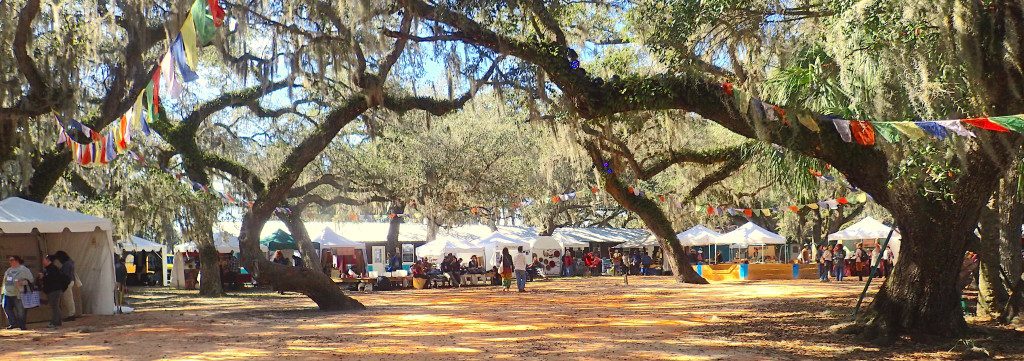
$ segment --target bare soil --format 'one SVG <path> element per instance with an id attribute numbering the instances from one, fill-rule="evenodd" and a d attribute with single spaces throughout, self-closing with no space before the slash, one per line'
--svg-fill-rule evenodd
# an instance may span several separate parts
<path id="1" fill-rule="evenodd" d="M 627 287 L 620 278 L 605 277 L 531 282 L 526 293 L 503 292 L 497 287 L 473 287 L 457 289 L 409 290 L 352 294 L 369 308 L 358 312 L 318 312 L 310 300 L 295 294 L 280 295 L 267 291 L 248 291 L 221 298 L 198 298 L 193 292 L 159 288 L 135 289 L 131 299 L 136 312 L 127 315 L 88 316 L 67 323 L 59 330 L 47 330 L 44 323 L 30 325 L 30 331 L 0 331 L 0 360 L 46 359 L 203 360 L 308 359 L 377 360 L 551 359 L 560 360 L 783 360 L 824 359 L 863 360 L 956 359 L 977 355 L 963 351 L 975 346 L 983 348 L 997 359 L 1024 359 L 1024 331 L 972 318 L 973 332 L 961 340 L 926 343 L 903 341 L 884 349 L 830 331 L 830 327 L 848 321 L 863 283 L 854 282 L 824 284 L 813 281 L 750 281 L 697 286 L 676 284 L 666 277 L 631 277 Z"/>

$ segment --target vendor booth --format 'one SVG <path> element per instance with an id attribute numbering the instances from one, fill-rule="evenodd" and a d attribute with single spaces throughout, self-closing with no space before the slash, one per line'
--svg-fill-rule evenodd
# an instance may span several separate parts
<path id="1" fill-rule="evenodd" d="M 313 239 L 313 242 L 320 245 L 322 266 L 330 271 L 328 274 L 334 277 L 338 277 L 342 275 L 348 274 L 349 267 L 356 268 L 357 274 L 361 274 L 365 273 L 365 256 L 363 251 L 364 245 L 360 243 L 342 236 L 329 227 L 326 227 L 320 235 Z"/>
<path id="2" fill-rule="evenodd" d="M 439 239 L 428 242 L 421 246 L 415 248 L 417 257 L 426 258 L 433 263 L 438 263 L 448 254 L 453 254 L 467 262 L 474 254 L 479 258 L 485 256 L 485 250 L 483 247 L 472 245 L 452 239 Z"/>
<path id="3" fill-rule="evenodd" d="M 892 228 L 869 216 L 864 218 L 852 225 L 842 230 L 828 235 L 828 240 L 843 244 L 846 249 L 848 254 L 852 254 L 856 247 L 856 243 L 863 243 L 864 248 L 869 252 L 875 247 L 880 245 L 888 235 Z M 892 232 L 892 237 L 889 241 L 888 246 L 892 251 L 898 261 L 899 256 L 900 244 L 901 244 L 899 230 Z"/>
<path id="4" fill-rule="evenodd" d="M 116 246 L 118 247 L 120 255 L 124 258 L 127 271 L 130 279 L 139 284 L 166 286 L 168 276 L 166 264 L 165 247 L 164 245 L 135 236 L 131 236 L 117 242 Z"/>
<path id="5" fill-rule="evenodd" d="M 720 242 L 730 244 L 734 247 L 746 252 L 747 258 L 753 261 L 762 262 L 778 260 L 776 246 L 786 244 L 786 239 L 780 235 L 769 231 L 757 225 L 752 222 L 748 222 L 734 230 L 721 235 L 718 239 Z"/>
<path id="6" fill-rule="evenodd" d="M 113 257 L 116 251 L 111 235 L 112 223 L 108 220 L 13 197 L 0 201 L 0 258 L 15 255 L 21 256 L 25 261 L 25 265 L 35 274 L 41 271 L 41 257 L 61 250 L 65 251 L 75 263 L 77 281 L 72 284 L 70 296 L 64 297 L 64 302 L 73 302 L 64 311 L 65 315 L 78 314 L 115 314 L 115 286 Z M 28 315 L 29 322 L 48 320 L 51 312 L 47 307 L 37 307 L 29 310 Z M 7 261 L 0 265 L 0 272 L 7 271 Z"/>
<path id="7" fill-rule="evenodd" d="M 714 256 L 719 252 L 723 252 L 722 262 L 726 261 L 731 253 L 729 250 L 729 244 L 720 241 L 721 234 L 707 227 L 698 224 L 676 235 L 682 246 L 697 250 L 703 254 L 702 258 L 706 264 L 717 263 Z"/>
<path id="8" fill-rule="evenodd" d="M 541 261 L 544 265 L 544 274 L 549 275 L 557 275 L 561 274 L 562 262 L 561 260 L 562 254 L 568 248 L 585 248 L 589 244 L 577 241 L 567 238 L 558 238 L 551 236 L 539 236 L 532 240 L 529 247 L 532 251 Z"/>
<path id="9" fill-rule="evenodd" d="M 191 288 L 196 287 L 201 277 L 197 263 L 199 259 L 199 250 L 198 246 L 194 241 L 190 241 L 173 246 L 174 257 L 172 270 L 171 285 L 177 288 Z M 218 232 L 214 234 L 214 245 L 218 252 L 223 257 L 238 257 L 240 251 L 238 238 L 224 232 Z M 261 251 L 268 252 L 267 246 L 260 245 Z M 249 275 L 243 268 L 239 274 L 245 275 Z"/>
<path id="10" fill-rule="evenodd" d="M 484 268 L 489 269 L 498 265 L 500 256 L 504 248 L 508 248 L 511 254 L 515 255 L 519 246 L 523 247 L 525 252 L 529 253 L 531 246 L 531 242 L 534 237 L 526 237 L 522 235 L 516 235 L 508 234 L 500 232 L 495 232 L 488 236 L 470 243 L 471 246 L 483 249 L 485 254 L 484 261 Z"/>

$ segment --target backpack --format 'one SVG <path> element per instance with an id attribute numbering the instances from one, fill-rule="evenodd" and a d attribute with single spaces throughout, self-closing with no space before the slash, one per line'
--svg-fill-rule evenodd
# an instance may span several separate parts
<path id="1" fill-rule="evenodd" d="M 391 284 L 390 280 L 386 277 L 381 276 L 377 278 L 377 279 L 374 286 L 374 289 L 382 291 L 387 291 L 391 289 Z"/>

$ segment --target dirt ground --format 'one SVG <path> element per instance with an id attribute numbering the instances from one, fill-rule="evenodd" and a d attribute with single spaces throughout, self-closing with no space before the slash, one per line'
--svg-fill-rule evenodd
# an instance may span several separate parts
<path id="1" fill-rule="evenodd" d="M 679 285 L 664 277 L 630 278 L 630 285 L 622 286 L 620 277 L 555 280 L 529 283 L 527 293 L 503 292 L 498 287 L 395 291 L 353 295 L 369 307 L 366 311 L 321 313 L 304 297 L 255 290 L 217 299 L 202 299 L 189 292 L 155 288 L 135 290 L 132 300 L 137 312 L 127 315 L 83 317 L 56 331 L 45 330 L 45 323 L 30 325 L 30 331 L 0 331 L 0 360 L 44 359 L 209 360 L 297 359 L 392 360 L 533 359 L 580 360 L 729 360 L 845 359 L 852 360 L 958 359 L 967 345 L 983 347 L 998 359 L 1024 359 L 1024 332 L 972 320 L 975 327 L 968 339 L 930 344 L 902 342 L 884 350 L 828 331 L 828 327 L 848 320 L 863 283 L 823 284 L 812 281 L 759 281 L 701 286 Z"/>

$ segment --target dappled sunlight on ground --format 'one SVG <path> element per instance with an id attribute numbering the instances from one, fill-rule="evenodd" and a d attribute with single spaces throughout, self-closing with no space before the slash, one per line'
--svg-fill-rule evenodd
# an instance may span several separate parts
<path id="1" fill-rule="evenodd" d="M 534 359 L 582 360 L 605 359 L 684 360 L 750 360 L 822 358 L 881 359 L 950 358 L 953 344 L 921 345 L 902 342 L 894 348 L 880 349 L 828 331 L 829 326 L 850 320 L 853 303 L 863 283 L 823 284 L 811 281 L 769 281 L 731 282 L 700 286 L 674 284 L 669 278 L 634 277 L 626 287 L 620 278 L 605 277 L 532 282 L 527 293 L 503 292 L 497 287 L 395 291 L 352 295 L 367 305 L 369 310 L 356 312 L 319 312 L 307 298 L 256 290 L 218 299 L 197 298 L 193 292 L 163 289 L 136 290 L 132 298 L 136 312 L 129 315 L 83 317 L 56 331 L 41 329 L 45 324 L 34 324 L 28 332 L 0 330 L 0 359 L 38 358 L 76 360 L 100 358 L 162 360 L 343 359 L 389 360 Z M 992 344 L 996 356 L 1013 359 L 1024 357 L 1024 346 L 1011 342 Z M 988 338 L 1021 337 L 1020 333 L 987 326 Z"/>

